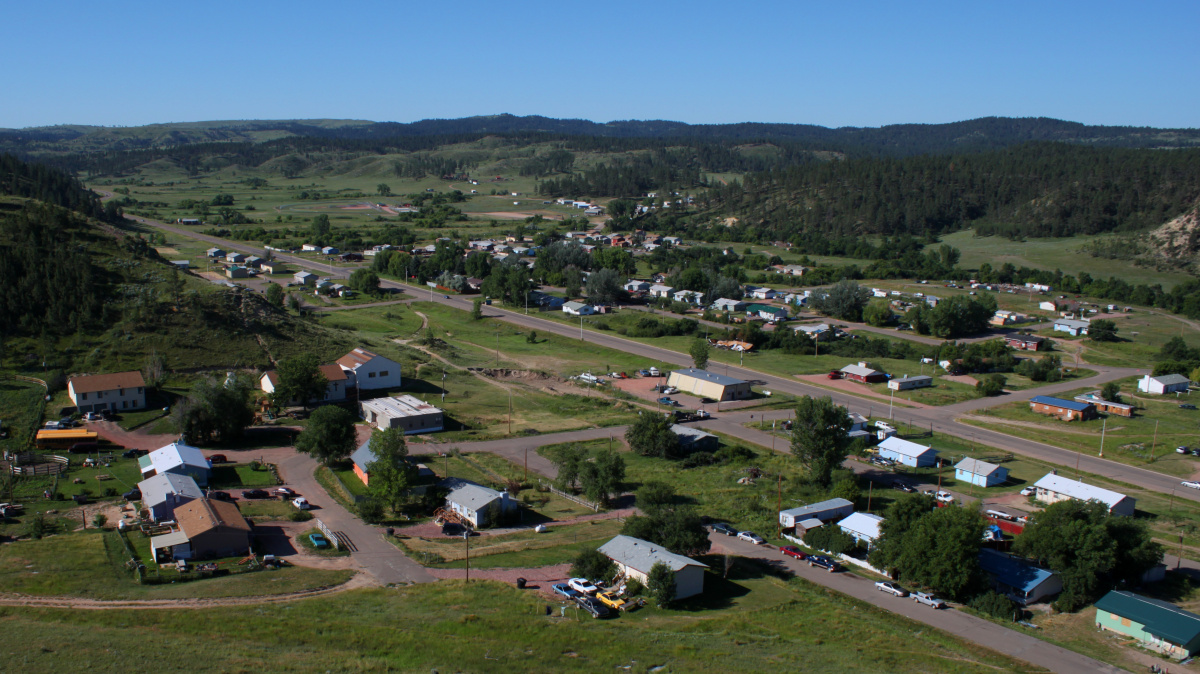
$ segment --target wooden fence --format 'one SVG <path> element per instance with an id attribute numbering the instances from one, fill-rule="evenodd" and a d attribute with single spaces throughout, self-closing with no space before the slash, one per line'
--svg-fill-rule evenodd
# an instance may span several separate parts
<path id="1" fill-rule="evenodd" d="M 561 490 L 557 488 L 552 484 L 543 481 L 542 484 L 548 488 L 550 492 L 577 504 L 591 509 L 597 513 L 601 508 L 599 504 L 588 501 L 580 497 Z"/>
<path id="2" fill-rule="evenodd" d="M 66 472 L 70 464 L 70 457 L 29 453 L 22 453 L 10 456 L 12 474 L 18 476 L 44 476 L 56 475 Z"/>

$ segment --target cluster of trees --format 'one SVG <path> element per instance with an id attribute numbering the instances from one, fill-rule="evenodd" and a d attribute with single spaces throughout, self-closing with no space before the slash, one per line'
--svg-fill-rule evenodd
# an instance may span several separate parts
<path id="1" fill-rule="evenodd" d="M 557 483 L 561 489 L 572 491 L 577 489 L 590 500 L 606 505 L 614 495 L 620 493 L 625 476 L 625 461 L 614 449 L 602 449 L 592 452 L 580 445 L 573 443 L 556 447 L 549 459 L 558 467 Z"/>
<path id="2" fill-rule="evenodd" d="M 939 301 L 936 306 L 931 307 L 924 303 L 917 304 L 905 314 L 905 321 L 919 334 L 948 339 L 984 332 L 989 326 L 989 322 L 998 307 L 997 300 L 994 295 L 986 293 L 977 297 L 958 295 Z"/>
<path id="3" fill-rule="evenodd" d="M 115 221 L 120 219 L 119 209 L 115 206 L 107 210 L 98 195 L 84 188 L 78 179 L 63 171 L 38 163 L 26 162 L 9 153 L 0 153 L 0 194 L 29 198 L 100 220 Z"/>
<path id="4" fill-rule="evenodd" d="M 954 507 L 938 508 L 933 497 L 922 494 L 909 494 L 898 498 L 888 509 L 878 538 L 869 558 L 872 564 L 878 568 L 894 571 L 897 578 L 924 585 L 953 598 L 963 598 L 983 587 L 984 581 L 978 562 L 985 526 L 984 518 L 974 509 Z"/>
<path id="5" fill-rule="evenodd" d="M 255 421 L 252 400 L 253 382 L 245 376 L 228 377 L 224 380 L 210 376 L 197 382 L 184 400 L 176 405 L 172 413 L 177 426 L 188 443 L 201 445 L 226 442 L 241 437 L 243 431 Z"/>
<path id="6" fill-rule="evenodd" d="M 1187 376 L 1193 381 L 1200 381 L 1200 348 L 1192 348 L 1180 336 L 1170 338 L 1157 355 L 1157 361 L 1154 372 L 1155 376 L 1163 374 L 1181 374 Z"/>
<path id="7" fill-rule="evenodd" d="M 695 507 L 681 502 L 673 487 L 663 482 L 647 482 L 640 486 L 636 493 L 636 504 L 643 514 L 630 516 L 622 527 L 622 534 L 656 543 L 675 553 L 685 555 L 703 554 L 709 550 L 710 543 L 701 518 Z"/>

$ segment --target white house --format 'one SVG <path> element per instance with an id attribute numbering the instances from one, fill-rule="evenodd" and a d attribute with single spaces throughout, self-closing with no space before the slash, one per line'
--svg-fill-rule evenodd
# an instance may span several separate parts
<path id="1" fill-rule="evenodd" d="M 724 298 L 718 298 L 710 307 L 717 312 L 728 311 L 732 313 L 743 312 L 749 304 L 743 301 Z"/>
<path id="2" fill-rule="evenodd" d="M 793 326 L 794 330 L 818 341 L 827 341 L 834 338 L 835 334 L 829 325 L 825 323 L 820 324 L 800 325 Z"/>
<path id="3" fill-rule="evenodd" d="M 1163 394 L 1189 391 L 1190 385 L 1190 381 L 1187 376 L 1176 374 L 1155 376 L 1145 375 L 1138 383 L 1138 391 L 1151 394 Z"/>
<path id="4" fill-rule="evenodd" d="M 676 301 L 699 305 L 703 299 L 703 293 L 696 291 L 682 290 L 674 293 L 673 298 Z"/>
<path id="5" fill-rule="evenodd" d="M 630 280 L 622 286 L 626 291 L 631 293 L 648 291 L 652 286 L 649 282 L 638 280 Z"/>
<path id="6" fill-rule="evenodd" d="M 446 506 L 474 528 L 488 527 L 500 523 L 508 513 L 516 509 L 517 505 L 516 501 L 510 498 L 507 492 L 498 491 L 457 478 L 449 478 L 442 483 L 451 489 L 446 498 Z"/>
<path id="7" fill-rule="evenodd" d="M 848 516 L 854 512 L 854 504 L 847 499 L 836 498 L 800 507 L 779 511 L 779 524 L 785 528 L 792 528 L 801 522 L 812 519 L 823 521 L 839 520 Z"/>
<path id="8" fill-rule="evenodd" d="M 838 525 L 840 529 L 868 547 L 872 546 L 880 534 L 880 526 L 885 519 L 880 516 L 868 513 L 856 512 L 839 521 Z"/>
<path id="9" fill-rule="evenodd" d="M 346 400 L 349 377 L 338 364 L 319 365 L 319 370 L 326 380 L 326 389 L 322 397 L 311 399 L 308 403 L 327 402 L 338 402 Z M 274 393 L 279 382 L 277 371 L 272 370 L 265 373 L 260 377 L 260 387 L 265 393 L 270 394 Z M 291 404 L 299 404 L 301 401 L 287 401 Z"/>
<path id="10" fill-rule="evenodd" d="M 933 386 L 933 377 L 926 375 L 914 375 L 890 379 L 888 382 L 888 388 L 892 390 L 900 391 Z"/>
<path id="11" fill-rule="evenodd" d="M 612 560 L 622 574 L 627 578 L 635 578 L 644 585 L 648 584 L 648 579 L 652 568 L 657 564 L 665 564 L 675 574 L 675 599 L 683 599 L 701 594 L 703 590 L 706 565 L 682 555 L 675 554 L 654 543 L 624 535 L 618 535 L 597 550 Z"/>
<path id="12" fill-rule="evenodd" d="M 749 286 L 744 290 L 747 296 L 757 299 L 770 300 L 776 298 L 776 291 L 770 288 L 762 287 L 755 287 Z"/>
<path id="13" fill-rule="evenodd" d="M 1056 306 L 1054 302 L 1050 301 L 1044 301 L 1039 303 L 1038 307 L 1039 309 L 1052 312 L 1056 310 Z"/>
<path id="14" fill-rule="evenodd" d="M 226 261 L 232 263 L 236 264 L 240 264 L 246 260 L 246 256 L 240 253 L 236 252 L 231 252 L 225 255 Z"/>
<path id="15" fill-rule="evenodd" d="M 662 298 L 669 298 L 675 291 L 674 287 L 660 284 L 650 285 L 649 292 L 653 297 Z"/>
<path id="16" fill-rule="evenodd" d="M 144 409 L 146 405 L 145 382 L 139 370 L 107 374 L 78 376 L 70 378 L 67 385 L 69 397 L 80 413 L 106 411 L 130 411 Z"/>
<path id="17" fill-rule="evenodd" d="M 563 303 L 562 308 L 562 312 L 575 316 L 594 315 L 594 306 L 585 303 L 574 301 Z"/>
<path id="18" fill-rule="evenodd" d="M 1063 332 L 1075 336 L 1085 335 L 1088 334 L 1088 327 L 1090 322 L 1086 320 L 1056 319 L 1054 323 L 1053 330 L 1057 332 Z"/>
<path id="19" fill-rule="evenodd" d="M 396 362 L 360 348 L 356 348 L 336 362 L 349 378 L 349 386 L 356 387 L 361 390 L 392 389 L 400 388 L 402 384 L 401 366 Z"/>
<path id="20" fill-rule="evenodd" d="M 314 244 L 303 244 L 301 250 L 304 252 L 315 252 L 320 250 L 320 247 Z"/>
<path id="21" fill-rule="evenodd" d="M 963 458 L 955 467 L 955 478 L 985 488 L 1003 484 L 1007 480 L 1008 469 L 997 465 L 971 458 Z"/>
<path id="22" fill-rule="evenodd" d="M 293 277 L 294 282 L 303 285 L 314 285 L 318 279 L 318 275 L 305 271 L 299 271 L 294 274 Z"/>
<path id="23" fill-rule="evenodd" d="M 879 453 L 882 458 L 886 458 L 911 467 L 936 466 L 938 452 L 931 447 L 921 445 L 893 436 L 886 439 L 878 445 Z"/>
<path id="24" fill-rule="evenodd" d="M 1085 501 L 1095 500 L 1105 504 L 1111 514 L 1132 516 L 1135 512 L 1136 500 L 1123 494 L 1050 473 L 1046 475 L 1033 485 L 1036 490 L 1035 499 L 1048 504 L 1070 499 Z"/>
<path id="25" fill-rule="evenodd" d="M 211 464 L 197 448 L 177 442 L 165 446 L 138 458 L 139 468 L 143 479 L 170 473 L 191 477 L 200 487 L 207 486 L 211 470 Z"/>

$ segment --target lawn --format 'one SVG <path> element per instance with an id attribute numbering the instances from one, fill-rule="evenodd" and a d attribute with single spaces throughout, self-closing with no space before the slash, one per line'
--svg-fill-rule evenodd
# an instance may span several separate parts
<path id="1" fill-rule="evenodd" d="M 1085 362 L 1111 366 L 1149 368 L 1158 358 L 1158 354 L 1167 341 L 1175 337 L 1181 337 L 1193 348 L 1200 347 L 1200 333 L 1184 322 L 1164 313 L 1148 310 L 1119 315 L 1112 319 L 1118 328 L 1118 342 L 1099 342 L 1083 337 L 1076 338 L 1047 329 L 1037 333 L 1057 340 L 1056 348 L 1063 353 L 1064 363 L 1072 362 L 1075 352 Z"/>
<path id="2" fill-rule="evenodd" d="M 219 464 L 213 467 L 210 482 L 210 486 L 217 489 L 234 489 L 275 486 L 279 483 L 271 472 L 265 468 L 254 470 L 249 462 L 240 464 Z"/>
<path id="3" fill-rule="evenodd" d="M 222 597 L 255 596 L 293 592 L 345 582 L 353 573 L 346 571 L 327 571 L 292 567 L 276 571 L 265 571 L 199 580 L 185 583 L 158 585 L 139 585 L 122 565 L 127 556 L 114 531 L 102 532 L 92 531 L 57 535 L 38 540 L 27 540 L 0 546 L 0 586 L 7 592 L 43 596 L 69 595 L 99 599 L 161 599 L 195 597 Z M 141 533 L 130 533 L 131 540 L 142 538 Z M 148 541 L 142 546 L 148 556 Z"/>
<path id="4" fill-rule="evenodd" d="M 8 451 L 24 451 L 31 436 L 39 425 L 41 420 L 37 414 L 40 401 L 44 391 L 41 385 L 13 379 L 0 378 L 0 435 L 8 434 L 0 440 L 0 455 Z"/>
<path id="5" fill-rule="evenodd" d="M 738 564 L 727 581 L 710 573 L 704 598 L 667 611 L 649 607 L 609 621 L 595 621 L 569 610 L 566 618 L 545 615 L 546 596 L 499 583 L 450 581 L 392 589 L 363 590 L 256 610 L 239 610 L 235 620 L 225 608 L 182 611 L 89 611 L 6 609 L 4 621 L 10 656 L 29 672 L 69 671 L 86 661 L 91 672 L 128 672 L 129 662 L 152 661 L 164 669 L 198 671 L 385 671 L 610 671 L 631 665 L 634 671 L 719 671 L 776 672 L 786 663 L 802 658 L 805 670 L 903 673 L 940 671 L 967 672 L 1038 671 L 1000 654 L 800 580 L 784 580 L 763 574 L 755 564 Z"/>
<path id="6" fill-rule="evenodd" d="M 601 544 L 619 533 L 623 523 L 613 519 L 587 521 L 550 527 L 542 534 L 530 529 L 508 534 L 475 536 L 471 538 L 469 552 L 466 540 L 459 537 L 418 538 L 411 537 L 391 539 L 395 544 L 420 563 L 434 566 L 466 559 L 469 554 L 473 568 L 477 566 L 477 557 L 488 567 L 511 566 L 513 559 L 505 557 L 498 561 L 488 559 L 489 555 L 511 555 L 518 552 L 526 554 L 524 558 L 531 566 L 542 566 L 570 561 L 577 552 L 580 541 L 597 541 Z M 466 566 L 464 562 L 452 566 Z"/>

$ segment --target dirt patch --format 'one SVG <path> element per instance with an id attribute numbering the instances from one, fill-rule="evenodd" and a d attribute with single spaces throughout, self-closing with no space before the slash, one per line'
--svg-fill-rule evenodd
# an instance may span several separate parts
<path id="1" fill-rule="evenodd" d="M 495 368 L 469 368 L 469 370 L 490 378 L 504 381 L 525 382 L 545 382 L 565 384 L 568 380 L 542 371 Z"/>
<path id="2" fill-rule="evenodd" d="M 475 215 L 485 216 L 499 220 L 524 220 L 539 214 L 546 220 L 563 220 L 562 216 L 548 211 L 532 211 L 530 212 L 489 212 L 479 213 Z"/>
<path id="3" fill-rule="evenodd" d="M 977 378 L 967 375 L 945 375 L 940 378 L 946 381 L 955 382 L 975 386 L 978 382 Z"/>
<path id="4" fill-rule="evenodd" d="M 818 375 L 795 375 L 798 379 L 821 386 L 846 392 L 857 396 L 874 398 L 886 401 L 890 401 L 892 397 L 878 393 L 859 383 L 844 379 L 828 379 L 826 375 L 816 374 Z M 907 407 L 928 408 L 933 406 L 911 401 L 895 401 L 895 405 L 902 405 Z"/>
<path id="5" fill-rule="evenodd" d="M 554 595 L 550 585 L 560 582 L 565 582 L 569 577 L 570 567 L 569 563 L 535 568 L 489 569 L 471 571 L 471 578 L 493 580 L 504 582 L 515 583 L 518 578 L 525 578 L 528 583 L 526 588 L 539 590 L 548 595 Z M 463 579 L 466 574 L 466 569 L 456 568 L 454 569 L 428 569 L 429 573 L 440 579 Z"/>
<path id="6" fill-rule="evenodd" d="M 180 251 L 172 247 L 156 247 L 155 249 L 159 254 L 164 255 L 181 255 Z"/>

